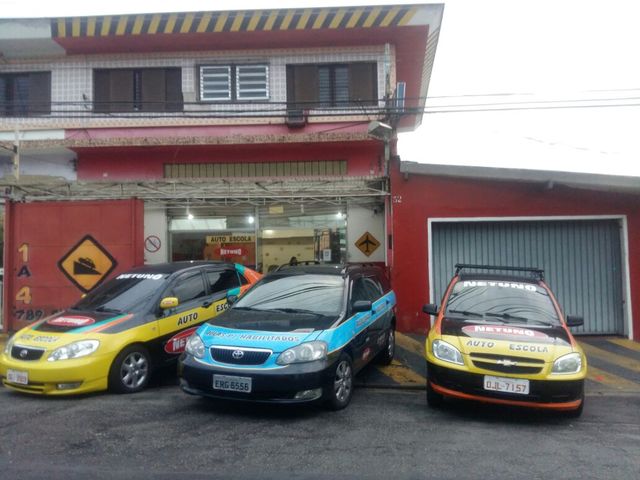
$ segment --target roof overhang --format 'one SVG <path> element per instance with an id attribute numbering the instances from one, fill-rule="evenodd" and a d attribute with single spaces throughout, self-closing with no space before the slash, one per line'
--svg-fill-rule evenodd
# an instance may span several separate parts
<path id="1" fill-rule="evenodd" d="M 640 194 L 640 177 L 607 175 L 575 172 L 551 171 L 520 169 L 513 169 L 486 167 L 427 164 L 405 161 L 401 161 L 400 166 L 400 173 L 407 175 L 414 174 L 441 177 L 448 177 L 477 180 L 491 181 L 535 183 L 543 184 L 548 188 L 552 188 L 557 185 L 564 185 L 568 187 L 601 191 L 606 191 L 631 194 Z"/>

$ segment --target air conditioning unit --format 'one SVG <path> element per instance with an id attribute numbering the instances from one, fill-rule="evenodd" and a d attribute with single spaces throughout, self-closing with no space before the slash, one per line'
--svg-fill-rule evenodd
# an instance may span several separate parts
<path id="1" fill-rule="evenodd" d="M 307 123 L 308 115 L 307 111 L 300 109 L 288 109 L 287 112 L 285 122 L 290 128 L 299 128 L 304 127 Z"/>

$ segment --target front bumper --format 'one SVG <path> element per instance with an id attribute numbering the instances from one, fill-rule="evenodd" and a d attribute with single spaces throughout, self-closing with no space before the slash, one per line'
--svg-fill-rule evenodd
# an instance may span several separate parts
<path id="1" fill-rule="evenodd" d="M 333 367 L 325 362 L 312 362 L 305 364 L 294 364 L 282 368 L 272 369 L 219 367 L 197 361 L 192 356 L 183 354 L 178 363 L 178 373 L 182 390 L 188 394 L 205 396 L 214 398 L 267 403 L 304 403 L 316 401 L 320 398 L 325 387 L 332 379 Z M 221 375 L 247 377 L 251 378 L 252 392 L 245 393 L 213 389 L 213 374 Z M 320 393 L 310 398 L 296 398 L 296 393 L 320 389 Z"/>
<path id="2" fill-rule="evenodd" d="M 17 360 L 4 353 L 0 355 L 0 375 L 3 385 L 11 389 L 29 394 L 52 395 L 69 395 L 93 392 L 108 389 L 108 373 L 112 357 L 107 355 L 96 356 L 92 355 L 76 359 L 48 362 L 45 357 L 36 361 L 27 361 Z M 7 376 L 8 369 L 28 373 L 28 383 L 24 384 L 9 382 Z M 75 388 L 58 388 L 61 383 Z"/>
<path id="3" fill-rule="evenodd" d="M 446 396 L 489 403 L 501 404 L 557 410 L 574 410 L 580 407 L 583 400 L 584 388 L 584 379 L 574 380 L 529 380 L 529 394 L 525 395 L 484 390 L 484 375 L 446 368 L 427 361 L 427 370 L 428 382 L 435 392 Z"/>

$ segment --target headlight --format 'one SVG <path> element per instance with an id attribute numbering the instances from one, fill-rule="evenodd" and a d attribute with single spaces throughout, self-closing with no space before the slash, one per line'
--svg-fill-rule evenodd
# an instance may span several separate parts
<path id="1" fill-rule="evenodd" d="M 56 361 L 60 360 L 73 359 L 86 356 L 94 352 L 98 349 L 100 342 L 97 340 L 81 340 L 58 348 L 51 353 L 48 358 L 48 361 Z"/>
<path id="2" fill-rule="evenodd" d="M 186 343 L 185 350 L 187 353 L 197 358 L 203 358 L 205 354 L 205 347 L 204 343 L 200 337 L 200 336 L 195 333 L 189 337 Z"/>
<path id="3" fill-rule="evenodd" d="M 461 365 L 464 365 L 464 363 L 462 355 L 458 349 L 452 345 L 448 343 L 441 340 L 434 340 L 432 344 L 432 348 L 434 356 L 437 358 L 444 361 Z"/>
<path id="4" fill-rule="evenodd" d="M 4 349 L 4 353 L 9 356 L 14 343 L 15 336 L 12 336 L 7 342 Z"/>
<path id="5" fill-rule="evenodd" d="M 554 363 L 552 369 L 552 373 L 559 374 L 570 374 L 577 373 L 581 370 L 582 366 L 582 359 L 580 353 L 571 353 L 558 358 Z"/>
<path id="6" fill-rule="evenodd" d="M 327 344 L 322 341 L 313 341 L 311 342 L 303 343 L 287 350 L 286 350 L 280 354 L 277 360 L 277 364 L 282 365 L 288 365 L 294 363 L 300 363 L 326 359 L 327 357 Z"/>

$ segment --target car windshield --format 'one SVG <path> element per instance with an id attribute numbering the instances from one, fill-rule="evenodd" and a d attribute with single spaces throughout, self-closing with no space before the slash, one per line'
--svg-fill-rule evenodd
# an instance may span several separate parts
<path id="1" fill-rule="evenodd" d="M 161 288 L 165 286 L 168 274 L 130 273 L 124 273 L 112 279 L 88 294 L 75 305 L 73 309 L 89 311 L 99 311 L 109 313 L 121 313 L 134 311 L 144 306 L 149 299 Z"/>
<path id="2" fill-rule="evenodd" d="M 501 323 L 512 323 L 538 325 L 559 325 L 560 321 L 550 297 L 546 289 L 540 286 L 529 283 L 489 280 L 464 280 L 456 283 L 446 305 L 446 316 L 451 317 L 463 317 L 474 322 Z"/>
<path id="3" fill-rule="evenodd" d="M 343 308 L 345 280 L 338 276 L 306 274 L 300 275 L 266 277 L 243 297 L 233 306 L 234 310 L 248 310 L 264 313 L 284 313 L 291 314 L 288 319 L 294 322 L 298 321 L 306 327 L 310 321 L 309 316 L 315 317 L 312 322 L 316 328 L 326 328 L 339 316 Z M 257 315 L 253 324 L 254 328 L 260 329 L 260 321 L 261 315 Z M 273 316 L 265 315 L 265 324 L 273 324 Z M 292 325 L 294 330 L 297 326 Z"/>

